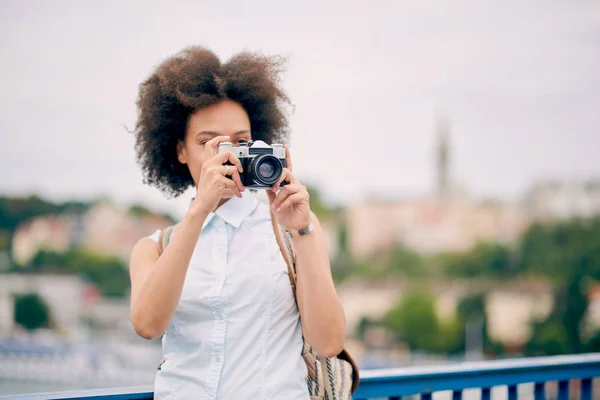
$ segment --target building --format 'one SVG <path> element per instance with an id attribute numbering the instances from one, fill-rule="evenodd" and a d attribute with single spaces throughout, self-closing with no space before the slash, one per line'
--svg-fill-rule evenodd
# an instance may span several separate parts
<path id="1" fill-rule="evenodd" d="M 15 332 L 14 315 L 14 304 L 15 296 L 30 293 L 37 293 L 49 307 L 52 321 L 54 328 L 62 335 L 73 338 L 81 338 L 85 336 L 84 329 L 81 319 L 86 306 L 84 295 L 88 286 L 80 277 L 72 275 L 42 274 L 1 274 L 0 279 L 0 337 L 9 337 Z"/>
<path id="2" fill-rule="evenodd" d="M 488 322 L 488 334 L 490 338 L 510 346 L 521 346 L 530 338 L 531 332 L 530 324 L 532 320 L 546 318 L 553 308 L 554 302 L 551 285 L 545 282 L 516 281 L 500 285 L 495 284 L 487 290 L 485 310 Z M 393 306 L 398 301 L 412 289 L 411 282 L 405 279 L 374 283 L 373 282 L 347 281 L 338 288 L 338 294 L 345 311 L 348 334 L 353 337 L 357 336 L 358 325 L 362 319 L 380 320 Z M 481 292 L 485 285 L 480 282 L 453 282 L 441 281 L 428 283 L 428 290 L 435 298 L 436 313 L 441 320 L 448 320 L 454 318 L 461 300 L 466 296 Z M 596 313 L 589 319 L 596 324 L 600 323 L 600 314 Z"/>
<path id="3" fill-rule="evenodd" d="M 14 260 L 21 265 L 25 265 L 42 249 L 61 253 L 76 247 L 106 255 L 117 256 L 127 263 L 129 259 L 132 248 L 139 239 L 173 223 L 169 218 L 147 212 L 141 213 L 135 213 L 121 208 L 111 202 L 103 200 L 98 202 L 83 213 L 74 213 L 62 215 L 53 215 L 37 217 L 18 226 L 13 237 L 12 247 Z"/>
<path id="4" fill-rule="evenodd" d="M 524 207 L 532 218 L 538 220 L 557 220 L 573 218 L 590 218 L 596 216 L 600 216 L 600 180 L 583 181 L 551 180 L 547 180 L 538 183 L 531 187 L 525 196 L 523 203 Z"/>
<path id="5" fill-rule="evenodd" d="M 531 325 L 533 321 L 546 319 L 555 304 L 551 286 L 545 283 L 519 282 L 514 283 L 499 286 L 490 291 L 486 298 L 486 314 L 488 318 L 488 334 L 490 338 L 509 346 L 518 348 L 525 344 L 531 336 Z"/>
<path id="6" fill-rule="evenodd" d="M 41 248 L 61 253 L 67 251 L 70 247 L 70 233 L 74 225 L 74 216 L 60 216 L 52 215 L 36 218 L 26 222 L 18 226 L 13 236 L 12 245 L 12 251 L 14 260 L 19 264 L 23 265 L 30 261 Z"/>
<path id="7" fill-rule="evenodd" d="M 495 241 L 507 244 L 513 243 L 527 227 L 529 219 L 520 206 L 499 202 L 475 202 L 466 192 L 453 182 L 450 167 L 450 147 L 447 123 L 441 122 L 438 126 L 436 153 L 436 187 L 432 195 L 390 202 L 369 201 L 350 206 L 346 211 L 349 247 L 354 257 L 365 258 L 386 251 L 400 244 L 424 253 L 454 252 L 467 251 L 479 241 Z"/>

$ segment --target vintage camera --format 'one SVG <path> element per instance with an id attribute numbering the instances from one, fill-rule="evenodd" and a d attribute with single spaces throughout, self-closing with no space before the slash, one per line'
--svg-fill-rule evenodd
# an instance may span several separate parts
<path id="1" fill-rule="evenodd" d="M 229 150 L 238 157 L 243 167 L 243 171 L 240 175 L 241 181 L 244 187 L 252 189 L 264 189 L 272 187 L 280 178 L 286 165 L 285 149 L 282 144 L 275 144 L 269 145 L 262 141 L 258 140 L 249 142 L 240 142 L 238 146 L 234 146 L 229 142 L 223 142 L 218 145 L 218 153 Z M 286 184 L 282 182 L 281 186 Z"/>

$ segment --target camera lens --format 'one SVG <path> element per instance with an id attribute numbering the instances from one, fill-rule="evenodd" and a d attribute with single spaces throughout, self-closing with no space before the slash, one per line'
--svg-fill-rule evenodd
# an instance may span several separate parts
<path id="1" fill-rule="evenodd" d="M 258 183 L 265 186 L 270 186 L 277 182 L 281 176 L 283 169 L 281 161 L 276 156 L 264 154 L 259 156 L 254 159 L 251 166 L 251 170 L 254 176 L 254 180 Z"/>
<path id="2" fill-rule="evenodd" d="M 263 162 L 259 167 L 259 172 L 262 178 L 267 178 L 267 179 L 272 176 L 275 170 L 273 166 L 269 163 L 267 162 Z"/>

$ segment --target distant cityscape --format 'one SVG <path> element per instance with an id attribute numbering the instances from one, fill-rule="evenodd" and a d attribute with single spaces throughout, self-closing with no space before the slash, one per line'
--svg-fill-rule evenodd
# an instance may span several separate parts
<path id="1" fill-rule="evenodd" d="M 392 201 L 369 200 L 321 216 L 332 260 L 349 260 L 366 262 L 401 246 L 422 255 L 459 254 L 467 252 L 479 243 L 490 242 L 512 247 L 532 223 L 557 221 L 600 216 L 600 181 L 536 181 L 518 202 L 478 201 L 457 185 L 451 169 L 451 137 L 447 124 L 442 120 L 438 126 L 436 152 L 436 181 L 430 193 L 423 196 Z M 33 335 L 15 322 L 15 296 L 36 292 L 51 309 L 52 327 L 34 332 L 35 338 L 45 338 L 49 343 L 103 341 L 120 342 L 149 348 L 150 365 L 161 354 L 156 343 L 147 344 L 135 335 L 129 321 L 129 296 L 103 296 L 97 287 L 83 276 L 53 270 L 40 272 L 28 267 L 41 252 L 63 254 L 77 249 L 118 259 L 126 269 L 132 248 L 139 239 L 175 222 L 169 217 L 138 207 L 124 209 L 104 198 L 81 208 L 36 216 L 19 222 L 12 231 L 9 250 L 0 257 L 0 340 L 22 340 Z M 424 286 L 435 296 L 435 310 L 441 321 L 455 318 L 461 299 L 471 294 L 486 292 L 486 335 L 510 348 L 520 349 L 531 335 L 531 320 L 547 317 L 554 307 L 553 284 L 547 280 L 518 278 L 501 282 L 486 282 L 480 279 L 458 281 L 429 278 Z M 336 286 L 345 308 L 348 327 L 348 346 L 358 357 L 382 350 L 389 363 L 403 364 L 408 353 L 397 344 L 389 331 L 377 325 L 363 330 L 365 320 L 382 320 L 393 304 L 412 290 L 413 282 L 410 278 L 392 277 L 382 280 L 350 275 Z M 586 324 L 591 330 L 600 328 L 600 286 L 589 292 Z M 0 346 L 0 364 L 14 362 L 14 346 Z M 470 341 L 481 354 L 481 325 L 475 325 L 468 334 L 475 338 Z M 0 368 L 0 378 L 14 379 L 15 368 Z M 151 376 L 151 369 L 134 376 L 142 381 Z M 49 373 L 49 380 L 66 379 Z M 111 362 L 121 359 L 117 349 Z"/>
<path id="2" fill-rule="evenodd" d="M 576 218 L 590 218 L 600 215 L 600 179 L 587 181 L 571 181 L 551 180 L 534 182 L 519 202 L 510 203 L 499 200 L 476 201 L 463 186 L 458 185 L 451 169 L 451 140 L 447 122 L 440 119 L 437 129 L 436 162 L 436 182 L 430 194 L 418 197 L 394 201 L 368 201 L 346 208 L 346 219 L 349 235 L 349 247 L 355 256 L 364 257 L 393 248 L 398 242 L 423 253 L 460 252 L 467 251 L 480 241 L 491 241 L 508 244 L 513 243 L 533 221 L 552 221 Z"/>

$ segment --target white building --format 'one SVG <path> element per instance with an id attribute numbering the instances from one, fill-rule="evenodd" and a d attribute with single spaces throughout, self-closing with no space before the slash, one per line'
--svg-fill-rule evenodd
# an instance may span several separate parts
<path id="1" fill-rule="evenodd" d="M 49 215 L 37 217 L 18 226 L 13 237 L 13 256 L 16 262 L 22 265 L 27 264 L 39 250 L 50 250 L 60 253 L 65 252 L 75 245 L 100 254 L 120 257 L 127 265 L 131 251 L 135 244 L 141 237 L 152 234 L 155 230 L 166 227 L 173 222 L 164 217 L 152 214 L 135 215 L 128 211 L 123 209 L 108 201 L 100 201 L 82 214 Z"/>
<path id="2" fill-rule="evenodd" d="M 13 257 L 16 262 L 22 265 L 30 261 L 37 252 L 41 249 L 50 250 L 61 253 L 67 251 L 70 245 L 70 237 L 69 233 L 73 225 L 73 218 L 70 216 L 52 216 L 54 215 L 36 218 L 19 225 L 14 233 L 12 243 Z"/>
<path id="3" fill-rule="evenodd" d="M 424 198 L 394 203 L 368 203 L 352 206 L 347 209 L 347 217 L 349 233 L 349 246 L 354 256 L 362 258 L 390 249 L 399 244 L 424 253 L 455 252 L 467 251 L 479 241 L 494 241 L 506 244 L 512 244 L 528 226 L 528 219 L 520 208 L 507 204 L 497 204 L 487 203 L 475 204 L 467 202 L 443 202 L 433 198 Z"/>
<path id="4" fill-rule="evenodd" d="M 86 308 L 85 296 L 87 284 L 78 277 L 73 275 L 27 274 L 0 274 L 0 337 L 8 337 L 14 330 L 14 300 L 16 295 L 32 293 L 37 293 L 49 307 L 52 321 L 59 332 L 69 337 L 77 338 L 82 335 L 82 327 L 80 319 Z"/>
<path id="5" fill-rule="evenodd" d="M 532 320 L 546 317 L 552 309 L 554 302 L 551 285 L 541 282 L 513 282 L 491 287 L 486 296 L 486 313 L 488 321 L 488 337 L 508 345 L 523 345 L 531 335 L 530 325 Z M 348 334 L 352 336 L 357 333 L 358 324 L 363 317 L 377 320 L 382 318 L 398 300 L 411 290 L 411 283 L 407 280 L 398 280 L 381 283 L 371 283 L 356 281 L 344 283 L 338 287 L 338 294 L 345 310 Z M 482 291 L 482 283 L 473 282 L 467 283 L 442 282 L 429 284 L 429 290 L 435 299 L 436 312 L 441 319 L 451 319 L 455 317 L 460 300 L 469 294 Z M 592 319 L 599 317 L 595 315 Z"/>
<path id="6" fill-rule="evenodd" d="M 600 215 L 600 180 L 584 182 L 582 181 L 572 181 L 548 180 L 534 185 L 527 193 L 524 200 L 524 206 L 533 218 L 542 220 L 563 219 L 567 219 L 577 217 L 588 218 Z"/>

